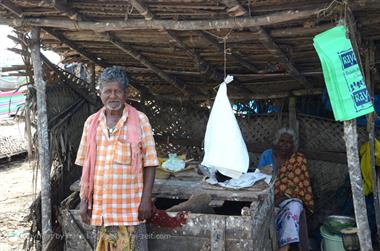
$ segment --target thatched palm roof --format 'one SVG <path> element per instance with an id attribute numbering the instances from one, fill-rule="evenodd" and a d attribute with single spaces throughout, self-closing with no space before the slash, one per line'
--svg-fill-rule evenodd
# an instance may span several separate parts
<path id="1" fill-rule="evenodd" d="M 213 88 L 222 81 L 224 74 L 224 52 L 226 51 L 226 72 L 234 75 L 237 80 L 230 88 L 231 97 L 244 98 L 255 96 L 279 96 L 291 93 L 296 95 L 319 93 L 324 84 L 319 60 L 313 46 L 313 36 L 333 26 L 344 16 L 356 29 L 356 37 L 365 42 L 358 45 L 364 48 L 369 40 L 380 49 L 380 2 L 375 0 L 340 1 L 314 0 L 181 0 L 109 0 L 44 0 L 0 0 L 0 24 L 8 24 L 19 28 L 23 27 L 38 26 L 43 29 L 42 40 L 44 46 L 64 55 L 66 62 L 77 61 L 95 63 L 103 67 L 111 65 L 124 65 L 132 78 L 134 86 L 144 92 L 162 96 L 179 97 L 190 96 L 195 99 L 203 99 L 213 95 Z M 371 65 L 379 64 L 379 55 Z"/>

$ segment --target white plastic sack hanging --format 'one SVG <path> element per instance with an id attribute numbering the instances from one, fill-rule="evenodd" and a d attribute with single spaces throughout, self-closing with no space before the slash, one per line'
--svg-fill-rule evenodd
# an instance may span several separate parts
<path id="1" fill-rule="evenodd" d="M 227 95 L 227 88 L 226 84 L 233 80 L 233 76 L 227 76 L 224 82 L 220 85 L 208 120 L 204 143 L 204 149 L 205 153 L 203 158 L 202 165 L 210 168 L 214 168 L 224 175 L 238 179 L 242 174 L 247 172 L 249 165 L 249 155 L 238 124 Z"/>

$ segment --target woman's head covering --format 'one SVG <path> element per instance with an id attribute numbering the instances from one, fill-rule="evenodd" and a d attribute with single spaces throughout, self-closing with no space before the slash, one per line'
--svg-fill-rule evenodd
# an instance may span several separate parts
<path id="1" fill-rule="evenodd" d="M 294 148 L 293 150 L 294 152 L 298 150 L 298 137 L 295 131 L 291 128 L 284 127 L 280 129 L 279 129 L 276 134 L 273 143 L 273 145 L 277 145 L 280 138 L 283 134 L 287 134 L 291 136 L 293 140 L 293 144 Z"/>

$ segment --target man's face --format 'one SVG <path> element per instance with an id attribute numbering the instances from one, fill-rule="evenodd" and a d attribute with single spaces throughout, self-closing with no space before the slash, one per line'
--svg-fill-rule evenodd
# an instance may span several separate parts
<path id="1" fill-rule="evenodd" d="M 106 83 L 103 87 L 100 92 L 100 96 L 103 104 L 106 108 L 107 110 L 112 111 L 117 111 L 123 108 L 124 103 L 126 99 L 126 89 L 123 88 L 119 83 L 115 81 L 111 81 L 111 82 Z"/>

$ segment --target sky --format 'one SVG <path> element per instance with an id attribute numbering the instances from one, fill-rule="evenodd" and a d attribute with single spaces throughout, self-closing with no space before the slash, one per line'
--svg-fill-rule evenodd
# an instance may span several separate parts
<path id="1" fill-rule="evenodd" d="M 14 43 L 11 39 L 7 38 L 7 35 L 15 35 L 12 31 L 12 27 L 7 26 L 3 25 L 0 25 L 0 67 L 23 64 L 23 62 L 20 55 L 19 55 L 8 50 L 6 49 L 9 48 L 17 48 Z M 48 56 L 49 60 L 56 64 L 60 61 L 60 59 L 59 55 L 51 51 L 44 51 L 42 52 L 47 58 Z"/>

